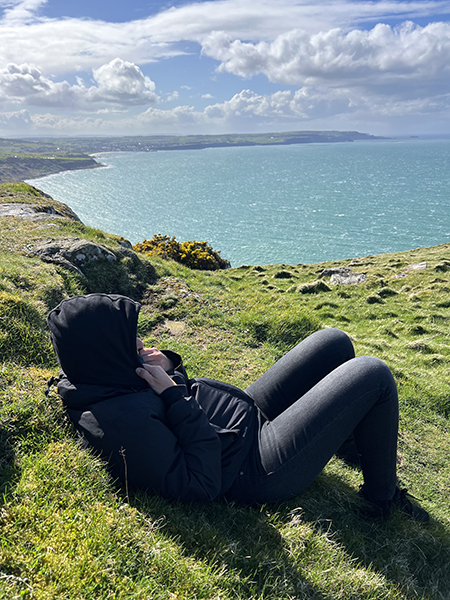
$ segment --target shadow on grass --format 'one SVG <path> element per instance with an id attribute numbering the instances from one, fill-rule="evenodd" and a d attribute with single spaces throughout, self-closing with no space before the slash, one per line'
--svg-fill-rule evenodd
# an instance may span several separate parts
<path id="1" fill-rule="evenodd" d="M 450 587 L 450 531 L 431 514 L 431 523 L 423 524 L 413 521 L 399 511 L 395 511 L 385 520 L 364 518 L 358 510 L 360 503 L 355 491 L 334 474 L 323 473 L 307 493 L 299 497 L 292 503 L 287 503 L 280 509 L 280 515 L 289 523 L 291 509 L 301 503 L 305 520 L 310 522 L 319 535 L 325 534 L 338 544 L 349 558 L 357 561 L 357 563 L 381 575 L 397 589 L 401 589 L 406 597 L 435 599 L 448 598 Z"/>
<path id="2" fill-rule="evenodd" d="M 75 437 L 75 431 L 68 419 L 56 394 L 50 394 L 47 398 L 44 394 L 34 395 L 31 390 L 29 394 L 23 394 L 23 398 L 12 398 L 0 401 L 0 428 L 0 507 L 5 501 L 5 496 L 14 490 L 21 474 L 20 457 L 31 455 L 42 451 L 50 442 L 64 439 L 66 437 Z"/>
<path id="3" fill-rule="evenodd" d="M 334 600 L 335 596 L 324 592 L 314 585 L 307 571 L 298 563 L 290 557 L 282 537 L 277 528 L 270 523 L 270 516 L 266 508 L 260 509 L 239 506 L 220 501 L 207 504 L 189 504 L 171 503 L 155 497 L 138 494 L 131 499 L 131 503 L 141 512 L 162 524 L 161 531 L 181 547 L 185 555 L 205 563 L 216 571 L 221 577 L 220 585 L 225 595 L 238 598 L 304 598 L 318 600 Z"/>
<path id="4" fill-rule="evenodd" d="M 20 471 L 15 465 L 15 456 L 13 448 L 10 441 L 10 437 L 5 429 L 0 427 L 0 506 L 4 505 L 5 501 L 6 493 L 10 491 L 16 484 L 18 480 Z"/>
<path id="5" fill-rule="evenodd" d="M 139 493 L 131 497 L 131 504 L 150 518 L 162 522 L 161 530 L 183 548 L 186 555 L 193 557 L 226 574 L 236 597 L 296 598 L 331 600 L 339 591 L 346 590 L 346 597 L 421 598 L 445 598 L 450 588 L 450 533 L 442 524 L 433 520 L 428 526 L 417 523 L 400 514 L 394 514 L 385 521 L 368 520 L 358 515 L 358 500 L 355 490 L 334 475 L 323 473 L 307 491 L 292 501 L 255 508 L 222 502 L 182 505 Z"/>

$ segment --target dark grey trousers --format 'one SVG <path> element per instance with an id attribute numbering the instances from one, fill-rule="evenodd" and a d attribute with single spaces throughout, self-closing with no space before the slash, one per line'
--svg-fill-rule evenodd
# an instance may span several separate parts
<path id="1" fill-rule="evenodd" d="M 228 498 L 248 503 L 281 500 L 296 496 L 310 485 L 347 438 L 353 434 L 360 459 L 366 491 L 372 498 L 382 500 L 392 498 L 396 487 L 396 463 L 398 424 L 398 400 L 396 384 L 388 367 L 381 360 L 371 357 L 356 357 L 349 337 L 338 329 L 324 329 L 308 337 L 276 363 L 246 390 L 260 410 L 258 437 L 238 476 L 227 494 Z"/>

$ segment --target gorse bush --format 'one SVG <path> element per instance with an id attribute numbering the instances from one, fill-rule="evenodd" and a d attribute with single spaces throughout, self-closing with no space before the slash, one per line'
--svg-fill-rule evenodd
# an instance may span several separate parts
<path id="1" fill-rule="evenodd" d="M 168 235 L 154 234 L 151 240 L 144 239 L 144 242 L 138 242 L 133 248 L 135 251 L 144 253 L 148 255 L 157 255 L 163 258 L 170 258 L 192 269 L 205 270 L 216 270 L 230 268 L 230 262 L 222 258 L 219 252 L 213 250 L 209 244 L 205 241 L 200 242 L 192 241 L 178 242 L 175 237 L 170 238 Z"/>

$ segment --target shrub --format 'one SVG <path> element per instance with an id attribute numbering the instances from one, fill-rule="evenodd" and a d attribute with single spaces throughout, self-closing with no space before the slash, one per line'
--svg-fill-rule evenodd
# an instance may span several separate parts
<path id="1" fill-rule="evenodd" d="M 121 260 L 115 261 L 93 261 L 82 268 L 86 279 L 84 283 L 87 293 L 102 292 L 107 293 L 122 294 L 130 297 L 136 300 L 141 300 L 149 284 L 153 284 L 156 279 L 155 269 L 148 260 L 140 260 L 136 255 L 130 256 L 125 252 L 117 250 L 116 255 Z"/>
<path id="2" fill-rule="evenodd" d="M 199 242 L 195 241 L 178 242 L 175 237 L 170 238 L 168 235 L 154 234 L 151 240 L 145 240 L 136 244 L 133 248 L 135 251 L 144 253 L 150 255 L 157 255 L 166 258 L 172 259 L 192 269 L 205 270 L 215 270 L 229 268 L 231 264 L 227 260 L 222 258 L 219 252 L 215 251 L 208 245 L 206 241 Z"/>

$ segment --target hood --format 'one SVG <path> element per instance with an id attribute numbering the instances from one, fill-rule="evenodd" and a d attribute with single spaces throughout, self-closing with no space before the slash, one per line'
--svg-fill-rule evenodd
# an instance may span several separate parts
<path id="1" fill-rule="evenodd" d="M 140 306 L 138 302 L 124 296 L 95 293 L 66 299 L 48 314 L 47 321 L 54 350 L 61 368 L 71 383 L 126 387 L 145 390 L 149 386 L 134 371 L 141 363 L 136 347 L 136 339 L 137 323 Z"/>

